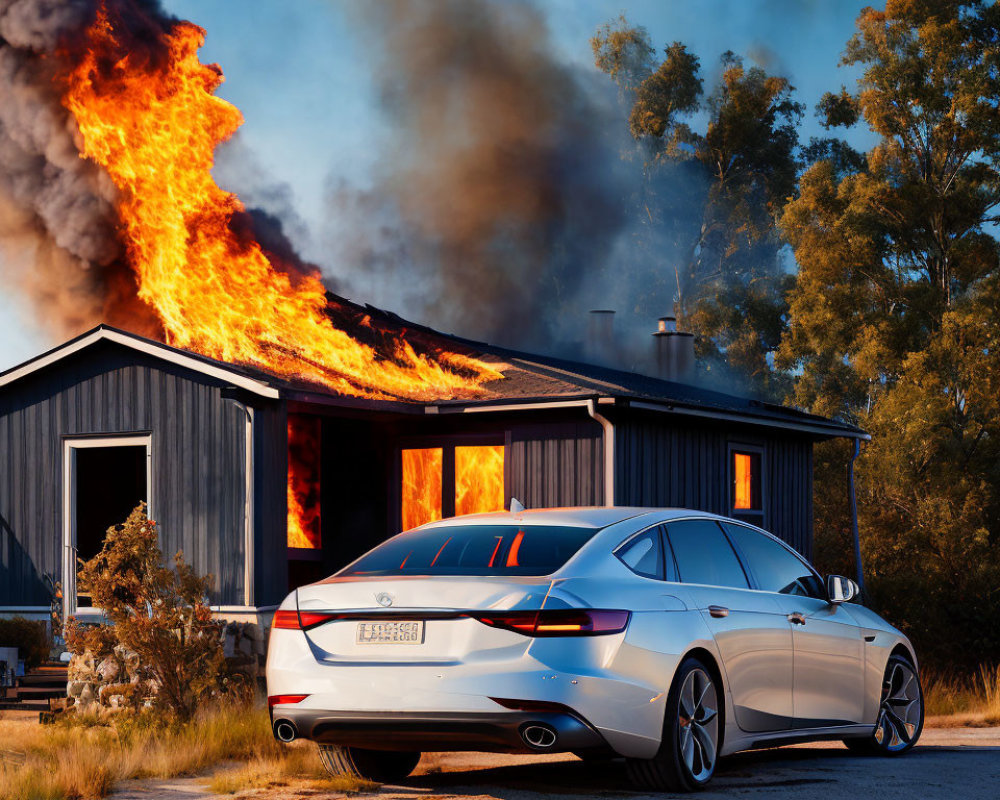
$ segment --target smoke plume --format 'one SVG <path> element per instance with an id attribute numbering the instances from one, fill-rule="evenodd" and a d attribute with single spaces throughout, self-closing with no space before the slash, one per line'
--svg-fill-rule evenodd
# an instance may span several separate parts
<path id="1" fill-rule="evenodd" d="M 94 0 L 0 0 L 0 268 L 8 285 L 14 285 L 31 300 L 39 317 L 58 334 L 68 335 L 104 321 L 152 334 L 159 327 L 146 307 L 137 300 L 134 277 L 124 261 L 117 230 L 114 185 L 93 163 L 80 158 L 78 131 L 69 112 L 61 105 L 57 75 L 75 40 L 94 19 L 98 3 Z M 160 14 L 157 5 L 147 2 L 130 3 L 138 14 Z"/>
<path id="2" fill-rule="evenodd" d="M 551 323 L 569 308 L 597 302 L 610 283 L 608 258 L 624 224 L 622 197 L 626 192 L 618 150 L 613 93 L 605 83 L 564 64 L 555 53 L 539 11 L 523 2 L 465 2 L 461 0 L 402 0 L 367 4 L 360 21 L 379 49 L 378 81 L 381 103 L 393 132 L 372 189 L 359 192 L 341 184 L 331 189 L 332 247 L 350 245 L 341 262 L 361 275 L 347 279 L 362 292 L 376 290 L 374 301 L 395 304 L 400 314 L 423 316 L 429 323 L 502 343 L 548 348 L 555 332 Z"/>

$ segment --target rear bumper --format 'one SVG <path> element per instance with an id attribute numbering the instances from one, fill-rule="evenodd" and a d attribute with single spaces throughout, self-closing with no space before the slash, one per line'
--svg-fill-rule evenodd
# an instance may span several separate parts
<path id="1" fill-rule="evenodd" d="M 520 711 L 486 712 L 351 712 L 277 706 L 272 711 L 272 727 L 284 720 L 295 725 L 297 736 L 322 743 L 382 750 L 516 752 L 531 753 L 608 749 L 608 743 L 586 720 L 570 712 L 534 712 Z M 521 735 L 524 730 L 533 725 L 548 728 L 556 735 L 552 745 L 541 747 L 530 745 Z"/>

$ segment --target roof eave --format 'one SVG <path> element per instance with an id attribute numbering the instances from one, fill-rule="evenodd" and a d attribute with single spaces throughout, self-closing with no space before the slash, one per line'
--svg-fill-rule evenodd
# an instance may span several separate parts
<path id="1" fill-rule="evenodd" d="M 631 408 L 685 416 L 690 416 L 755 425 L 803 433 L 822 438 L 844 438 L 868 441 L 872 438 L 863 430 L 832 421 L 785 419 L 739 412 L 703 408 L 667 400 L 639 400 L 632 397 L 589 393 L 570 397 L 540 397 L 467 403 L 449 402 L 428 405 L 424 412 L 430 414 L 497 413 L 521 412 L 586 406 L 592 398 L 601 404 L 627 403 Z"/>
<path id="2" fill-rule="evenodd" d="M 268 399 L 279 399 L 282 395 L 278 388 L 226 367 L 219 362 L 198 358 L 171 347 L 102 324 L 67 342 L 0 374 L 0 388 L 15 382 L 62 360 L 101 341 L 110 341 L 131 349 L 186 368 Z"/>

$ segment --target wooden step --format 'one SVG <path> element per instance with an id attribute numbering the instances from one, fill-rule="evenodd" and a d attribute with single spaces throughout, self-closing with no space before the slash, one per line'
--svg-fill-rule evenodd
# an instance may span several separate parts
<path id="1" fill-rule="evenodd" d="M 15 688 L 14 694 L 18 700 L 47 699 L 51 697 L 61 697 L 66 695 L 66 686 L 64 686 L 53 688 L 49 687 L 21 686 Z"/>
<path id="2" fill-rule="evenodd" d="M 39 711 L 49 711 L 49 705 L 47 701 L 39 701 L 35 700 L 29 701 L 17 702 L 6 700 L 0 700 L 0 710 L 16 710 Z"/>
<path id="3" fill-rule="evenodd" d="M 61 675 L 55 674 L 33 672 L 16 679 L 17 686 L 57 686 L 62 685 L 64 688 L 68 680 L 65 672 Z"/>

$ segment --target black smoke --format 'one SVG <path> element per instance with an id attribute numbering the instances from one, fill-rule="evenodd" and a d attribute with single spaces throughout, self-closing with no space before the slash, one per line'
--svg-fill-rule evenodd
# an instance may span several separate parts
<path id="1" fill-rule="evenodd" d="M 587 307 L 607 305 L 625 265 L 614 261 L 615 248 L 627 224 L 624 200 L 634 182 L 634 168 L 620 159 L 622 130 L 613 87 L 593 72 L 566 65 L 555 52 L 544 20 L 536 8 L 524 2 L 466 2 L 462 0 L 404 0 L 367 4 L 359 15 L 362 33 L 377 51 L 379 99 L 393 134 L 379 157 L 374 186 L 361 191 L 339 182 L 330 188 L 331 246 L 339 255 L 348 284 L 432 325 L 505 344 L 552 349 L 554 340 L 574 335 L 558 323 L 579 317 Z"/>

